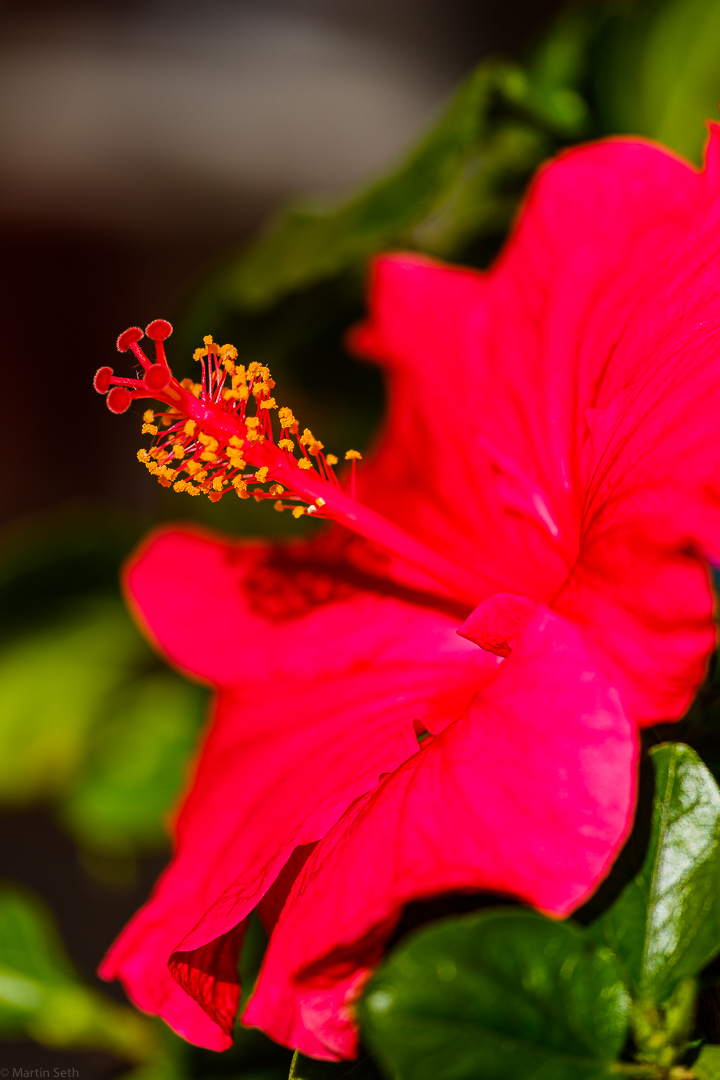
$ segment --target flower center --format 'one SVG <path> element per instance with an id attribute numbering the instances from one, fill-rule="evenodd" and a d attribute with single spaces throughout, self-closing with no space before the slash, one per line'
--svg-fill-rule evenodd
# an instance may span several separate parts
<path id="1" fill-rule="evenodd" d="M 350 495 L 343 490 L 334 471 L 338 457 L 324 453 L 324 446 L 307 427 L 302 433 L 290 408 L 279 407 L 272 393 L 275 383 L 267 367 L 255 362 L 245 366 L 237 363 L 237 350 L 231 345 L 217 346 L 209 335 L 193 356 L 200 364 L 200 381 L 175 379 L 166 360 L 164 342 L 173 330 L 166 320 L 154 320 L 144 332 L 155 344 L 155 360 L 148 358 L 140 345 L 143 331 L 132 327 L 119 336 L 117 346 L 120 352 L 132 351 L 142 370 L 141 378 L 120 378 L 108 367 L 99 368 L 93 381 L 97 391 L 107 395 L 107 405 L 115 414 L 126 411 L 134 399 L 152 398 L 168 407 L 162 411 L 145 410 L 142 432 L 153 436 L 153 446 L 138 451 L 138 458 L 163 486 L 195 496 L 205 494 L 214 502 L 233 490 L 240 498 L 274 499 L 277 511 L 290 510 L 295 518 L 307 514 L 336 521 L 428 574 L 457 597 L 474 605 L 486 593 L 481 579 L 355 499 L 355 470 L 362 455 L 351 449 L 344 456 L 351 464 Z"/>

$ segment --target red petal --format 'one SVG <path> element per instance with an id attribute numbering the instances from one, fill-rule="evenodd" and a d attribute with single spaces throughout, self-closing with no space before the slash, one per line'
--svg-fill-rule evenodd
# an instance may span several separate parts
<path id="1" fill-rule="evenodd" d="M 128 588 L 154 638 L 175 663 L 222 686 L 215 718 L 188 798 L 177 821 L 177 852 L 151 898 L 113 947 L 101 970 L 105 978 L 121 977 L 132 999 L 144 1010 L 158 1013 L 189 1039 L 209 1046 L 206 1019 L 190 996 L 179 995 L 166 967 L 170 957 L 185 987 L 220 1021 L 229 1013 L 231 994 L 215 960 L 227 956 L 225 939 L 266 894 L 297 847 L 318 841 L 352 802 L 377 785 L 380 775 L 391 771 L 417 751 L 415 723 L 437 732 L 462 713 L 475 692 L 497 669 L 497 660 L 457 636 L 458 619 L 387 597 L 361 593 L 320 605 L 301 617 L 272 622 L 251 610 L 244 581 L 267 556 L 265 547 L 227 544 L 199 533 L 175 531 L 154 537 L 127 570 Z"/>
<path id="2" fill-rule="evenodd" d="M 581 634 L 566 620 L 543 608 L 529 625 L 515 652 L 475 699 L 466 716 L 447 729 L 354 806 L 316 848 L 296 882 L 273 935 L 257 989 L 242 1019 L 305 1053 L 328 1058 L 353 1056 L 356 1039 L 347 1007 L 359 985 L 376 962 L 407 901 L 455 890 L 495 891 L 520 898 L 553 915 L 565 916 L 584 900 L 604 876 L 628 832 L 634 810 L 637 740 L 613 687 L 607 683 Z"/>

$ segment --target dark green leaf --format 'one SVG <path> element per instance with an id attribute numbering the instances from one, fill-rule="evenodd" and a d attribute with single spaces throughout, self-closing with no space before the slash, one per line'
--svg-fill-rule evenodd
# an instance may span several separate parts
<path id="1" fill-rule="evenodd" d="M 595 944 L 587 933 L 571 923 L 557 923 L 538 914 L 520 909 L 501 909 L 435 924 L 419 932 L 396 950 L 370 982 L 360 1006 L 363 1035 L 396 1080 L 541 1080 L 595 1080 L 612 1074 L 612 1063 L 623 1046 L 627 1028 L 628 996 L 611 951 Z"/>
<path id="2" fill-rule="evenodd" d="M 289 1080 L 381 1080 L 382 1076 L 370 1057 L 364 1057 L 359 1060 L 332 1062 L 321 1061 L 310 1058 L 296 1052 L 291 1065 Z"/>
<path id="3" fill-rule="evenodd" d="M 657 778 L 651 838 L 644 866 L 608 911 L 591 927 L 591 932 L 614 951 L 622 965 L 626 981 L 639 999 L 659 1005 L 667 1002 L 681 981 L 697 975 L 720 950 L 720 790 L 705 765 L 694 751 L 681 743 L 666 743 L 650 751 Z"/>
<path id="4" fill-rule="evenodd" d="M 720 1046 L 704 1046 L 692 1067 L 692 1072 L 697 1080 L 720 1080 Z"/>

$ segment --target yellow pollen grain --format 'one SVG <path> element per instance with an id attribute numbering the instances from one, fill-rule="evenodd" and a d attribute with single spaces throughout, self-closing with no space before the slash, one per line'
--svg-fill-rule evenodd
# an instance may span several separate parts
<path id="1" fill-rule="evenodd" d="M 308 446 L 308 452 L 313 455 L 317 455 L 324 447 L 324 443 L 317 441 L 315 441 Z"/>
<path id="2" fill-rule="evenodd" d="M 321 497 L 319 497 L 315 500 L 318 507 L 321 507 L 325 505 L 325 500 Z"/>
<path id="3" fill-rule="evenodd" d="M 292 440 L 286 438 L 279 440 L 278 444 L 279 448 L 292 452 L 294 449 L 294 445 Z"/>
<path id="4" fill-rule="evenodd" d="M 253 429 L 258 427 L 260 422 L 259 418 L 255 416 L 256 417 L 249 417 L 245 418 L 245 424 L 248 429 Z"/>
<path id="5" fill-rule="evenodd" d="M 173 486 L 174 490 L 179 493 L 183 492 L 187 489 L 188 485 L 187 481 L 180 480 L 176 482 Z"/>
<path id="6" fill-rule="evenodd" d="M 278 484 L 273 484 L 269 489 L 269 495 L 282 495 L 284 491 L 283 485 Z"/>
<path id="7" fill-rule="evenodd" d="M 289 428 L 297 422 L 290 408 L 286 407 L 279 408 L 278 416 L 282 427 L 285 429 Z"/>
<path id="8" fill-rule="evenodd" d="M 144 464 L 148 461 L 149 457 L 148 451 L 145 449 L 140 449 L 137 453 L 137 457 L 138 461 Z"/>
<path id="9" fill-rule="evenodd" d="M 190 436 L 194 434 L 197 426 L 195 420 L 188 420 L 185 424 L 183 430 L 185 435 Z"/>
<path id="10" fill-rule="evenodd" d="M 230 400 L 240 400 L 241 396 L 239 391 L 232 389 L 225 389 L 223 392 L 223 400 L 227 401 Z"/>
<path id="11" fill-rule="evenodd" d="M 234 360 L 237 358 L 238 354 L 237 348 L 233 345 L 228 343 L 221 347 L 221 354 L 225 357 Z"/>
<path id="12" fill-rule="evenodd" d="M 301 506 L 295 507 L 292 511 L 292 516 L 297 519 L 305 514 L 305 508 Z"/>
<path id="13" fill-rule="evenodd" d="M 193 358 L 195 361 L 199 361 L 204 358 L 207 354 L 207 349 L 197 348 L 193 354 Z"/>
<path id="14" fill-rule="evenodd" d="M 306 427 L 303 432 L 303 435 L 299 439 L 300 443 L 307 446 L 317 441 L 313 435 L 310 429 Z"/>
<path id="15" fill-rule="evenodd" d="M 154 411 L 151 409 L 147 409 L 143 415 L 143 419 L 144 423 L 149 424 L 153 422 L 154 418 Z"/>
<path id="16" fill-rule="evenodd" d="M 346 452 L 345 456 L 345 460 L 362 460 L 362 455 L 358 451 L 350 449 Z"/>
<path id="17" fill-rule="evenodd" d="M 156 435 L 158 431 L 157 425 L 152 424 L 148 423 L 144 423 L 142 427 L 142 434 L 151 433 L 149 434 Z"/>
<path id="18" fill-rule="evenodd" d="M 219 445 L 217 440 L 213 437 L 202 432 L 198 434 L 198 439 L 208 450 L 217 451 Z"/>
<path id="19" fill-rule="evenodd" d="M 205 450 L 200 456 L 200 460 L 210 462 L 214 462 L 218 460 L 218 455 L 214 451 L 210 450 Z"/>
<path id="20" fill-rule="evenodd" d="M 228 445 L 235 448 L 241 449 L 243 445 L 243 440 L 237 436 L 233 434 L 228 441 Z"/>
<path id="21" fill-rule="evenodd" d="M 262 483 L 266 481 L 269 470 L 270 467 L 264 466 L 255 471 L 255 478 L 257 481 Z"/>
<path id="22" fill-rule="evenodd" d="M 276 399 L 273 397 L 260 401 L 260 408 L 267 410 L 277 408 Z"/>
<path id="23" fill-rule="evenodd" d="M 338 463 L 338 458 L 332 454 L 326 455 L 325 460 L 328 465 L 333 466 Z"/>
<path id="24" fill-rule="evenodd" d="M 227 454 L 228 460 L 231 466 L 236 469 L 244 469 L 247 463 L 238 450 L 228 449 Z"/>
<path id="25" fill-rule="evenodd" d="M 298 463 L 299 467 L 304 470 L 309 470 L 313 468 L 312 464 L 307 458 L 301 458 Z"/>
<path id="26" fill-rule="evenodd" d="M 281 500 L 277 500 L 273 505 L 274 510 L 278 512 L 282 512 L 285 508 Z"/>
<path id="27" fill-rule="evenodd" d="M 212 480 L 212 485 L 215 491 L 223 491 L 223 481 L 221 477 L 217 476 Z"/>

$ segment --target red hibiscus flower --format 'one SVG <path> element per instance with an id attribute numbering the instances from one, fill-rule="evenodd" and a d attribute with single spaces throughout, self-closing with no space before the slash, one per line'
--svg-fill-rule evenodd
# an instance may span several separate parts
<path id="1" fill-rule="evenodd" d="M 410 901 L 449 892 L 493 891 L 562 917 L 584 901 L 607 872 L 630 827 L 634 807 L 638 727 L 680 717 L 700 684 L 715 640 L 709 562 L 720 557 L 720 135 L 713 128 L 704 173 L 642 140 L 612 140 L 570 151 L 540 172 L 504 254 L 488 274 L 452 268 L 412 255 L 386 256 L 374 266 L 369 321 L 354 334 L 354 348 L 384 365 L 391 397 L 386 428 L 374 458 L 358 470 L 357 501 L 340 490 L 316 440 L 308 433 L 298 462 L 292 438 L 273 442 L 269 374 L 256 375 L 257 421 L 246 418 L 247 374 L 219 382 L 234 364 L 208 340 L 208 382 L 193 392 L 172 380 L 161 349 L 154 365 L 139 350 L 140 330 L 122 337 L 146 369 L 142 382 L 97 375 L 116 410 L 150 393 L 170 405 L 170 434 L 149 463 L 163 482 L 189 487 L 166 462 L 193 454 L 188 474 L 215 497 L 227 486 L 302 499 L 311 510 L 341 523 L 318 542 L 281 547 L 228 542 L 191 528 L 162 531 L 149 539 L 127 567 L 127 591 L 148 633 L 174 664 L 218 688 L 214 718 L 176 828 L 176 853 L 151 898 L 111 949 L 101 973 L 122 978 L 133 1000 L 193 1041 L 218 1049 L 228 1046 L 238 1001 L 237 958 L 247 917 L 255 907 L 272 937 L 245 1021 L 311 1056 L 332 1059 L 354 1055 L 353 1001 Z M 159 340 L 170 328 L 158 322 L 148 332 Z"/>

